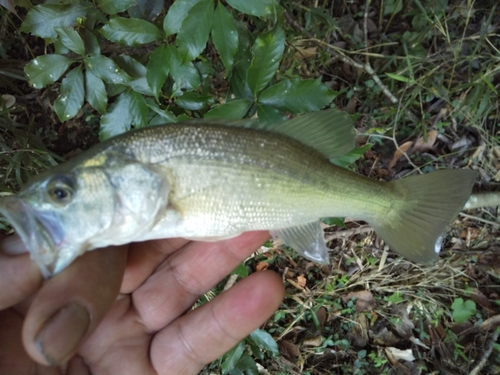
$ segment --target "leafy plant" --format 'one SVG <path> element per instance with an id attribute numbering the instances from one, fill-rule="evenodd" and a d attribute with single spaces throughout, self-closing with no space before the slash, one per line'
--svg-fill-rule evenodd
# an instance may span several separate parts
<path id="1" fill-rule="evenodd" d="M 26 65 L 25 72 L 34 88 L 41 88 L 54 84 L 62 77 L 60 93 L 54 104 L 54 109 L 61 121 L 66 121 L 76 116 L 86 101 L 101 115 L 100 139 L 104 139 L 136 127 L 172 122 L 191 117 L 224 118 L 240 118 L 257 114 L 260 120 L 271 123 L 284 119 L 284 112 L 301 113 L 322 109 L 338 95 L 319 80 L 283 79 L 276 77 L 285 50 L 285 34 L 282 27 L 283 10 L 276 0 L 245 1 L 231 0 L 226 4 L 212 0 L 177 0 L 167 9 L 163 9 L 163 2 L 159 0 L 120 1 L 114 2 L 99 0 L 94 2 L 57 0 L 37 5 L 30 9 L 20 30 L 45 39 L 47 45 L 53 46 L 54 53 L 38 56 Z M 215 104 L 215 93 L 209 83 L 218 72 L 208 62 L 214 49 L 218 52 L 224 73 L 229 84 L 219 106 Z M 257 26 L 259 31 L 251 35 L 241 18 Z"/>
<path id="2" fill-rule="evenodd" d="M 476 305 L 474 301 L 470 300 L 465 301 L 461 298 L 456 298 L 450 308 L 453 310 L 452 317 L 456 323 L 462 323 L 466 321 L 476 313 Z"/>

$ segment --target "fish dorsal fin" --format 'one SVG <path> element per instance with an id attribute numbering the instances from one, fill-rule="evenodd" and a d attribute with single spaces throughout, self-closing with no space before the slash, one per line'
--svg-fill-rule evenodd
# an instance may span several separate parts
<path id="1" fill-rule="evenodd" d="M 344 155 L 355 147 L 355 133 L 352 120 L 346 112 L 336 109 L 308 113 L 288 120 L 272 124 L 260 123 L 253 119 L 232 120 L 228 119 L 220 120 L 204 119 L 202 123 L 231 126 L 254 129 L 263 130 L 285 135 L 315 149 L 325 156 L 330 159 Z M 200 123 L 198 119 L 193 123 Z"/>
<path id="2" fill-rule="evenodd" d="M 266 126 L 265 129 L 277 133 L 286 135 L 304 144 L 317 150 L 329 159 L 341 156 L 352 150 L 355 146 L 355 132 L 351 118 L 347 113 L 336 109 L 308 113 L 290 120 L 281 122 Z"/>
<path id="3" fill-rule="evenodd" d="M 285 229 L 271 231 L 272 235 L 280 238 L 284 244 L 294 249 L 298 253 L 308 259 L 321 264 L 329 264 L 328 248 L 326 246 L 323 231 L 319 220 L 317 221 Z"/>

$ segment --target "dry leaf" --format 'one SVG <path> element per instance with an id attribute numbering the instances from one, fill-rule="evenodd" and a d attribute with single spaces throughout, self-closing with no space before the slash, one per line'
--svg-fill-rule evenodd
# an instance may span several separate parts
<path id="1" fill-rule="evenodd" d="M 317 335 L 317 336 L 306 339 L 304 339 L 303 344 L 304 346 L 308 346 L 317 347 L 321 346 L 322 342 L 322 337 L 321 335 Z"/>
<path id="2" fill-rule="evenodd" d="M 310 47 L 304 48 L 300 47 L 296 47 L 296 51 L 295 56 L 298 60 L 303 60 L 311 58 L 316 56 L 317 54 L 317 47 Z"/>
<path id="3" fill-rule="evenodd" d="M 287 340 L 283 340 L 279 343 L 279 347 L 284 350 L 282 350 L 282 352 L 288 359 L 293 360 L 298 357 L 300 356 L 300 351 L 298 347 L 294 344 L 291 342 Z"/>
<path id="4" fill-rule="evenodd" d="M 307 279 L 303 276 L 305 275 L 299 275 L 297 278 L 297 283 L 300 287 L 304 288 L 306 285 Z"/>
<path id="5" fill-rule="evenodd" d="M 328 312 L 325 307 L 321 307 L 316 313 L 316 315 L 321 327 L 324 328 L 328 318 Z"/>
<path id="6" fill-rule="evenodd" d="M 415 144 L 412 151 L 415 152 L 426 152 L 430 150 L 433 146 L 437 138 L 437 131 L 435 130 L 431 130 L 427 132 L 427 141 L 425 142 L 423 137 L 419 137 L 415 143 Z"/>
<path id="7" fill-rule="evenodd" d="M 387 348 L 386 348 L 396 360 L 403 360 L 407 361 L 412 362 L 416 359 L 414 357 L 411 349 L 401 350 L 393 347 L 389 347 Z"/>
<path id="8" fill-rule="evenodd" d="M 413 141 L 408 141 L 398 147 L 400 148 L 396 150 L 393 157 L 393 158 L 389 164 L 389 168 L 393 168 L 394 166 L 397 162 L 403 155 L 403 154 L 407 152 L 413 144 Z"/>
<path id="9" fill-rule="evenodd" d="M 362 312 L 369 311 L 373 310 L 376 306 L 376 302 L 371 292 L 369 291 L 359 291 L 355 292 L 351 292 L 345 296 L 342 297 L 343 302 L 346 303 L 353 298 L 357 298 L 355 302 L 355 307 L 357 312 Z"/>
<path id="10" fill-rule="evenodd" d="M 261 262 L 258 263 L 256 267 L 256 271 L 263 271 L 268 269 L 269 267 L 269 263 L 261 261 Z"/>

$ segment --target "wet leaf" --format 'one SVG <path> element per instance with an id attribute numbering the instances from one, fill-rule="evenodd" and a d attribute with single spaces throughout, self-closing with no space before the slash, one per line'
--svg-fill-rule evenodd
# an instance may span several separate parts
<path id="1" fill-rule="evenodd" d="M 227 3 L 232 7 L 243 13 L 260 17 L 268 16 L 274 14 L 276 8 L 279 4 L 277 0 L 227 0 Z"/>
<path id="2" fill-rule="evenodd" d="M 118 1 L 114 0 L 96 0 L 96 2 L 99 8 L 105 13 L 112 15 L 125 11 L 135 3 L 135 0 L 122 0 Z"/>
<path id="3" fill-rule="evenodd" d="M 94 75 L 89 71 L 85 71 L 85 94 L 87 102 L 95 109 L 101 114 L 105 113 L 107 105 L 107 100 L 108 100 L 106 91 L 105 86 L 102 80 Z"/>
<path id="4" fill-rule="evenodd" d="M 114 17 L 105 25 L 101 28 L 101 34 L 110 41 L 117 42 L 129 46 L 138 46 L 160 40 L 162 37 L 161 31 L 153 24 L 147 21 L 139 19 L 134 19 L 118 17 Z"/>
<path id="5" fill-rule="evenodd" d="M 99 54 L 85 56 L 84 61 L 87 69 L 97 77 L 108 83 L 119 84 L 123 84 L 130 81 L 131 77 L 124 71 L 111 59 Z"/>
<path id="6" fill-rule="evenodd" d="M 286 79 L 264 90 L 258 99 L 260 103 L 275 107 L 283 111 L 288 111 L 294 113 L 305 113 L 320 110 L 328 104 L 339 94 L 331 90 L 319 80 L 304 80 L 296 79 L 290 80 Z"/>
<path id="7" fill-rule="evenodd" d="M 42 4 L 36 6 L 29 11 L 19 31 L 30 33 L 43 38 L 56 38 L 57 36 L 56 27 L 71 28 L 74 24 L 77 18 L 85 16 L 88 9 L 90 9 L 90 5 L 85 6 L 81 4 Z"/>
<path id="8" fill-rule="evenodd" d="M 55 54 L 39 56 L 31 61 L 25 66 L 24 71 L 35 88 L 42 88 L 57 81 L 73 62 L 73 61 L 63 56 Z"/>
<path id="9" fill-rule="evenodd" d="M 212 34 L 214 44 L 221 57 L 221 59 L 226 69 L 226 77 L 229 73 L 230 69 L 233 65 L 235 56 L 238 48 L 238 33 L 233 18 L 221 2 L 219 2 L 215 11 Z"/>
<path id="10" fill-rule="evenodd" d="M 167 14 L 164 19 L 163 26 L 164 31 L 167 36 L 178 33 L 181 27 L 182 23 L 185 19 L 187 17 L 188 13 L 194 5 L 202 0 L 177 0 L 169 7 Z"/>
<path id="11" fill-rule="evenodd" d="M 182 95 L 176 98 L 176 104 L 185 109 L 190 110 L 200 110 L 206 107 L 211 100 L 214 99 L 210 96 L 202 96 L 197 93 L 193 92 L 187 92 Z"/>
<path id="12" fill-rule="evenodd" d="M 286 120 L 286 116 L 276 108 L 258 103 L 257 106 L 258 115 L 259 121 L 260 122 L 268 124 L 272 124 Z"/>
<path id="13" fill-rule="evenodd" d="M 81 66 L 78 66 L 70 71 L 62 81 L 60 92 L 60 96 L 54 101 L 54 109 L 60 120 L 61 121 L 66 121 L 76 116 L 82 107 L 84 99 L 84 87 L 83 76 Z"/>
<path id="14" fill-rule="evenodd" d="M 252 102 L 244 99 L 238 99 L 221 105 L 207 112 L 204 118 L 212 118 L 216 119 L 218 118 L 239 119 L 243 118 L 251 107 Z"/>
<path id="15" fill-rule="evenodd" d="M 118 96 L 116 101 L 112 104 L 110 106 L 107 113 L 101 117 L 101 122 L 100 137 L 101 141 L 111 137 L 125 132 L 131 129 L 132 116 L 129 111 L 130 105 L 130 97 L 124 92 Z"/>
<path id="16" fill-rule="evenodd" d="M 186 18 L 183 22 L 177 36 L 177 44 L 182 60 L 186 62 L 193 60 L 204 50 L 212 27 L 214 12 L 214 4 L 213 0 L 201 0 L 190 9 Z"/>
<path id="17" fill-rule="evenodd" d="M 170 68 L 168 62 L 168 52 L 166 46 L 160 46 L 151 53 L 147 67 L 146 78 L 149 85 L 157 101 L 158 100 L 159 94 L 170 72 Z"/>
<path id="18" fill-rule="evenodd" d="M 85 49 L 83 41 L 79 34 L 75 30 L 71 28 L 70 29 L 66 28 L 56 27 L 55 30 L 59 36 L 63 45 L 70 50 L 80 55 L 85 55 Z"/>
<path id="19" fill-rule="evenodd" d="M 266 87 L 278 68 L 283 56 L 285 37 L 282 27 L 277 24 L 272 31 L 262 33 L 262 34 L 256 39 L 252 48 L 253 58 L 247 74 L 247 83 L 254 96 L 257 97 L 259 92 Z M 272 104 L 261 101 L 264 104 Z"/>

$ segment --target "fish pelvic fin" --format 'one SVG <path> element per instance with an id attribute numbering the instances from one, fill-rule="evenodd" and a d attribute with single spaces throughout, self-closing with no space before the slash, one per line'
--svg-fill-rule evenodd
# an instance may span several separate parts
<path id="1" fill-rule="evenodd" d="M 443 170 L 390 182 L 389 186 L 395 193 L 396 198 L 393 204 L 393 209 L 370 223 L 381 238 L 395 251 L 412 261 L 427 264 L 437 260 L 441 248 L 441 244 L 445 231 L 463 208 L 470 194 L 477 172 L 470 170 Z"/>
<path id="2" fill-rule="evenodd" d="M 279 237 L 285 245 L 291 247 L 298 253 L 308 259 L 320 264 L 329 264 L 329 260 L 328 249 L 325 242 L 322 228 L 319 220 L 285 229 L 271 231 L 271 235 L 274 237 Z"/>

